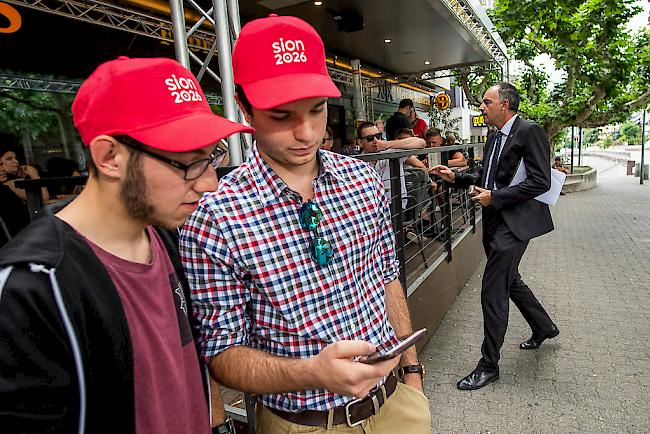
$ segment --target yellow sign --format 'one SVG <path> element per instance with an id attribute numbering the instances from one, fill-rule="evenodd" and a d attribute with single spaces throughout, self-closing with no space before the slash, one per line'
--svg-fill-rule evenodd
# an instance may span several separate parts
<path id="1" fill-rule="evenodd" d="M 193 51 L 198 51 L 209 52 L 213 42 L 201 37 L 190 36 L 187 40 L 188 48 Z M 160 34 L 163 44 L 167 45 L 173 41 L 173 37 L 171 29 L 160 28 Z"/>
<path id="2" fill-rule="evenodd" d="M 18 11 L 14 8 L 8 4 L 0 2 L 0 15 L 6 17 L 9 23 L 6 27 L 0 27 L 0 33 L 13 33 L 19 30 L 22 24 L 22 20 L 20 15 Z"/>
<path id="3" fill-rule="evenodd" d="M 438 93 L 435 98 L 434 103 L 438 109 L 443 110 L 449 109 L 451 101 L 449 96 L 445 93 Z"/>
<path id="4" fill-rule="evenodd" d="M 474 115 L 476 116 L 472 116 L 472 127 L 483 127 L 487 126 L 485 122 L 484 117 L 483 115 Z"/>

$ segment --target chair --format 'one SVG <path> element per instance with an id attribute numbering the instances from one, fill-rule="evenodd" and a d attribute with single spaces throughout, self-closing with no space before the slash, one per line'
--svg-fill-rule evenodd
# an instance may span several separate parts
<path id="1" fill-rule="evenodd" d="M 407 205 L 404 214 L 403 230 L 406 235 L 407 229 L 415 233 L 424 264 L 428 267 L 427 259 L 424 250 L 423 234 L 424 230 L 424 225 L 422 215 L 422 211 L 429 203 L 431 199 L 428 193 L 429 185 L 429 177 L 427 173 L 420 169 L 414 169 L 404 168 L 404 180 L 406 184 L 407 198 Z"/>
<path id="2" fill-rule="evenodd" d="M 0 216 L 0 246 L 1 246 L 7 243 L 12 237 L 3 219 Z"/>

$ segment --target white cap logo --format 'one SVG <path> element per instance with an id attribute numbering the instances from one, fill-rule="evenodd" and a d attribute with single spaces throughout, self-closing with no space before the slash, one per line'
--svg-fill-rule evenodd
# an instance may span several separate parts
<path id="1" fill-rule="evenodd" d="M 197 90 L 197 86 L 192 78 L 185 78 L 183 77 L 177 78 L 174 73 L 170 78 L 165 79 L 164 82 L 170 92 L 170 95 L 175 98 L 174 101 L 176 104 L 193 101 L 204 101 L 201 95 Z"/>
<path id="2" fill-rule="evenodd" d="M 279 40 L 272 43 L 273 53 L 276 61 L 276 65 L 295 63 L 303 63 L 308 61 L 307 57 L 305 53 L 305 47 L 302 40 L 292 40 L 290 39 L 285 41 L 282 37 Z"/>

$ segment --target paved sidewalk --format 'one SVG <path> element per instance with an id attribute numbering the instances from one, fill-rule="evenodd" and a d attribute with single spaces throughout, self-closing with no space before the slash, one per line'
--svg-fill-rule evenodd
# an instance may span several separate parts
<path id="1" fill-rule="evenodd" d="M 455 383 L 474 368 L 479 358 L 482 339 L 482 318 L 480 306 L 480 288 L 484 262 L 479 267 L 460 294 L 420 357 L 429 372 L 425 381 L 425 392 L 430 399 L 434 433 L 650 433 L 650 183 L 639 186 L 639 179 L 625 175 L 625 168 L 603 160 L 586 158 L 586 162 L 599 169 L 598 186 L 593 190 L 565 195 L 552 210 L 556 231 L 531 242 L 520 266 L 521 275 L 543 304 L 560 329 L 557 339 L 546 341 L 537 351 L 521 351 L 517 345 L 530 336 L 530 330 L 517 309 L 511 304 L 509 328 L 502 351 L 499 380 L 478 391 L 464 392 L 456 390 Z"/>

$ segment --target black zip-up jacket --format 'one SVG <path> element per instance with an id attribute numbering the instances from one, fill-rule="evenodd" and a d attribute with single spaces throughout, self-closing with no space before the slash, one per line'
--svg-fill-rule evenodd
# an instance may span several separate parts
<path id="1" fill-rule="evenodd" d="M 82 237 L 66 223 L 51 215 L 38 218 L 0 251 L 0 433 L 135 433 L 135 416 L 132 349 L 127 321 L 118 293 L 105 268 Z M 174 235 L 169 232 L 156 229 L 165 245 L 177 275 L 183 286 L 186 300 L 190 300 L 189 289 L 181 264 Z M 193 333 L 197 329 L 190 316 Z"/>

